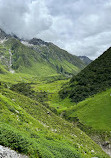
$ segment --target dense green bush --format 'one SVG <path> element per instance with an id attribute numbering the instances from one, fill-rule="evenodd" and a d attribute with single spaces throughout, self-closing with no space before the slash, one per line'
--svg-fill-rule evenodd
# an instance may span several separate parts
<path id="1" fill-rule="evenodd" d="M 36 150 L 35 150 L 33 142 L 27 135 L 22 133 L 18 131 L 14 128 L 6 124 L 0 124 L 0 143 L 1 145 L 9 147 L 21 153 L 23 153 L 27 155 L 31 155 L 33 157 L 38 157 L 38 152 L 36 147 Z"/>
<path id="2" fill-rule="evenodd" d="M 34 135 L 30 137 L 28 134 L 24 133 L 21 132 L 10 126 L 6 124 L 0 124 L 0 143 L 1 145 L 9 147 L 21 153 L 23 153 L 30 156 L 32 158 L 57 158 L 55 157 L 62 158 L 70 158 L 68 157 L 75 158 L 82 158 L 80 153 L 75 149 L 69 145 L 64 142 L 63 140 L 61 141 L 54 140 L 50 139 L 44 139 L 42 135 L 38 137 L 37 135 Z M 51 138 L 50 136 L 49 138 Z"/>
<path id="3" fill-rule="evenodd" d="M 83 70 L 76 76 L 73 77 L 70 81 L 68 86 L 64 88 L 63 89 L 63 90 L 59 92 L 61 97 L 64 98 L 68 96 L 72 99 L 73 102 L 78 102 L 84 100 L 84 99 L 93 95 L 97 93 L 105 90 L 110 87 L 111 87 L 111 48 L 109 48 L 106 52 L 88 66 Z"/>
<path id="4" fill-rule="evenodd" d="M 35 91 L 31 89 L 31 85 L 28 83 L 20 83 L 12 85 L 12 87 L 10 89 L 14 91 L 18 92 L 35 100 L 43 103 L 45 101 L 48 99 L 47 94 L 44 90 L 44 92 L 35 92 Z"/>

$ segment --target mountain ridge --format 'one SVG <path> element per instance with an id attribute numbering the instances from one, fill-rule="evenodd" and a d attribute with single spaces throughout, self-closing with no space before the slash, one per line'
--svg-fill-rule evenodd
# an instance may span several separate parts
<path id="1" fill-rule="evenodd" d="M 9 51 L 10 49 L 12 56 L 12 64 L 11 68 L 14 69 L 15 72 L 30 73 L 36 75 L 45 75 L 57 74 L 64 74 L 69 75 L 76 74 L 82 69 L 86 66 L 79 58 L 75 56 L 70 54 L 66 51 L 49 42 L 45 42 L 40 39 L 32 38 L 34 39 L 28 40 L 24 40 L 20 39 L 15 35 L 8 35 L 3 31 L 2 30 L 0 35 L 2 40 L 2 41 L 0 45 L 1 49 L 1 56 L 3 56 L 3 58 L 1 60 L 1 64 L 3 64 L 6 60 L 5 64 L 6 70 L 8 70 L 7 63 L 9 63 L 10 58 Z M 4 54 L 3 52 L 4 49 Z M 4 61 L 3 60 L 4 57 Z"/>
<path id="2" fill-rule="evenodd" d="M 93 61 L 91 59 L 86 56 L 78 56 L 87 66 L 89 64 Z"/>

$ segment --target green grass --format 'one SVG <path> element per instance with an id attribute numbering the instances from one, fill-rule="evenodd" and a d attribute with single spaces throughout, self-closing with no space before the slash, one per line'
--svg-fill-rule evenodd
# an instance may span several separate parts
<path id="1" fill-rule="evenodd" d="M 110 93 L 111 95 L 111 89 L 110 89 L 106 91 L 98 94 L 91 98 L 87 99 L 86 100 L 81 102 L 76 105 L 70 110 L 69 109 L 69 113 L 72 113 L 68 116 L 71 117 L 78 117 L 80 122 L 90 127 L 93 127 L 93 129 L 100 130 L 106 130 L 110 131 L 111 129 L 111 123 L 110 125 L 111 119 L 111 112 L 110 114 L 111 108 L 111 98 Z"/>
<path id="2" fill-rule="evenodd" d="M 63 62 L 63 65 L 68 72 L 72 73 L 73 71 L 73 75 L 75 73 L 76 74 L 81 70 L 76 66 L 70 63 L 65 60 Z"/>
<path id="3" fill-rule="evenodd" d="M 107 158 L 108 156 L 102 151 L 100 147 L 93 142 L 87 135 L 77 128 L 71 123 L 69 123 L 61 118 L 57 116 L 48 109 L 39 103 L 25 96 L 10 90 L 2 85 L 0 89 L 0 144 L 2 145 L 11 147 L 13 149 L 30 156 L 34 158 L 36 157 L 51 158 L 55 157 L 62 158 L 62 157 L 66 158 L 70 157 L 75 158 L 90 158 L 96 156 L 99 158 Z M 68 81 L 56 81 L 53 83 L 49 83 L 51 84 L 50 88 L 50 92 L 56 93 L 60 88 L 60 84 Z M 48 82 L 47 87 L 45 82 L 43 87 L 41 83 L 41 91 L 45 88 L 48 89 L 49 84 Z M 11 81 L 15 80 L 13 76 Z M 40 85 L 40 79 L 37 84 Z M 94 149 L 94 153 L 90 152 Z M 8 78 L 7 84 L 9 80 Z M 56 87 L 56 91 L 55 88 L 53 88 Z"/>
<path id="4" fill-rule="evenodd" d="M 57 75 L 57 71 L 51 67 L 48 63 L 42 62 L 36 62 L 38 63 L 33 63 L 30 69 L 26 67 L 23 67 L 21 71 L 22 73 L 29 74 L 42 77 L 53 75 Z"/>
<path id="5" fill-rule="evenodd" d="M 37 92 L 43 92 L 45 91 L 48 95 L 48 100 L 46 100 L 46 102 L 50 108 L 52 108 L 56 109 L 57 113 L 59 114 L 63 111 L 69 108 L 69 107 L 74 105 L 73 101 L 72 103 L 71 100 L 69 98 L 61 99 L 58 93 L 61 89 L 61 88 L 63 85 L 68 83 L 69 79 L 64 79 L 66 80 L 61 80 L 50 82 L 52 83 L 45 81 L 46 82 L 41 82 L 38 84 L 36 84 L 32 85 L 32 89 L 36 91 Z"/>
<path id="6" fill-rule="evenodd" d="M 33 78 L 37 78 L 35 76 L 27 74 L 19 73 L 14 73 L 14 74 L 7 72 L 7 74 L 0 74 L 0 81 L 5 83 L 5 84 L 9 85 L 12 84 L 10 85 L 20 82 L 27 82 L 25 83 L 29 82 L 33 82 L 35 79 Z"/>
<path id="7" fill-rule="evenodd" d="M 6 48 L 8 47 L 6 47 L 2 44 L 0 44 L 0 73 L 6 73 L 8 69 L 9 53 L 9 50 Z"/>

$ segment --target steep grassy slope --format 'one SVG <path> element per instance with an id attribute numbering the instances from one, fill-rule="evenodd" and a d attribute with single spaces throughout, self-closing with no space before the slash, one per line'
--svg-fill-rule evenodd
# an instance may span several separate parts
<path id="1" fill-rule="evenodd" d="M 2 70 L 4 67 L 4 71 L 3 69 L 2 72 L 9 69 L 8 65 L 9 67 L 9 52 L 2 43 L 1 45 L 0 43 L 0 66 Z"/>
<path id="2" fill-rule="evenodd" d="M 111 87 L 111 48 L 110 48 L 105 52 L 97 59 L 89 65 L 76 76 L 74 76 L 70 81 L 68 86 L 63 89 L 60 93 L 61 97 L 64 98 L 67 96 L 69 96 L 72 100 L 74 102 L 78 102 L 85 99 L 86 98 L 99 92 L 103 91 L 107 88 Z"/>
<path id="3" fill-rule="evenodd" d="M 41 51 L 43 54 L 44 56 L 45 54 L 45 58 L 49 59 L 50 63 L 54 65 L 57 65 L 57 63 L 59 64 L 58 67 L 58 71 L 61 67 L 62 70 L 62 67 L 64 72 L 66 68 L 67 71 L 67 69 L 71 69 L 70 73 L 74 70 L 76 72 L 78 72 L 79 68 L 80 70 L 83 69 L 85 64 L 84 64 L 80 61 L 78 57 L 75 56 L 70 54 L 62 49 L 61 49 L 55 45 L 51 43 L 50 42 L 48 47 L 42 47 Z M 63 66 L 62 64 L 63 61 Z M 59 63 L 57 62 L 59 61 Z"/>
<path id="4" fill-rule="evenodd" d="M 0 74 L 3 74 L 8 73 L 4 66 L 0 64 Z"/>
<path id="5" fill-rule="evenodd" d="M 59 67 L 59 66 L 63 66 L 64 68 L 64 65 L 61 65 L 62 63 L 60 63 L 60 61 L 62 62 L 66 61 L 68 63 L 64 63 L 67 66 L 65 67 L 70 66 L 68 67 L 72 66 L 69 64 L 71 64 L 80 69 L 80 70 L 83 69 L 86 64 L 83 64 L 83 63 L 77 56 L 69 54 L 68 52 L 62 49 L 61 49 L 57 46 L 52 43 L 45 42 L 39 39 L 34 38 L 28 42 L 30 43 L 28 44 L 31 44 L 31 47 L 35 50 L 37 50 L 44 59 L 50 62 L 53 66 L 57 66 L 57 62 L 58 63 L 61 64 L 59 65 L 58 66 L 58 69 L 62 67 Z"/>
<path id="6" fill-rule="evenodd" d="M 54 74 L 62 74 L 69 75 L 76 74 L 82 69 L 85 67 L 85 64 L 77 57 L 73 55 L 72 55 L 56 46 L 51 43 L 48 43 L 43 41 L 39 39 L 35 39 L 35 43 L 32 39 L 33 43 L 30 43 L 30 41 L 22 41 L 16 37 L 14 36 L 9 36 L 4 33 L 5 32 L 0 32 L 0 63 L 5 66 L 5 69 L 10 71 L 13 70 L 17 72 L 20 72 L 33 75 L 42 76 L 46 76 Z M 42 41 L 42 42 L 40 45 L 40 41 Z M 6 35 L 6 39 L 5 37 Z"/>
<path id="7" fill-rule="evenodd" d="M 41 157 L 46 158 L 46 157 L 50 158 L 57 157 L 62 158 L 62 157 L 66 158 L 70 157 L 75 158 L 81 158 L 85 157 L 88 158 L 95 157 L 102 158 L 109 157 L 103 152 L 102 152 L 101 148 L 97 145 L 87 136 L 72 124 L 71 124 L 66 121 L 65 121 L 54 114 L 49 110 L 37 102 L 28 98 L 28 97 L 19 94 L 11 91 L 7 89 L 2 85 L 0 88 L 0 140 L 0 144 L 3 145 L 11 147 L 13 149 L 17 150 L 30 156 L 31 157 Z"/>
<path id="8" fill-rule="evenodd" d="M 111 119 L 111 89 L 108 89 L 108 90 L 97 94 L 93 97 L 87 99 L 79 103 L 71 108 L 67 110 L 66 115 L 66 117 L 72 120 L 77 120 L 81 123 L 89 127 L 89 130 L 91 126 L 94 129 L 100 131 L 98 130 L 110 131 L 111 129 L 111 123 L 110 125 Z"/>
<path id="9" fill-rule="evenodd" d="M 105 91 L 97 94 L 93 97 L 87 99 L 68 109 L 67 108 L 64 112 L 64 117 L 68 120 L 72 122 L 85 132 L 97 143 L 102 146 L 107 153 L 110 153 L 110 157 L 111 155 L 111 150 L 110 146 L 111 142 L 111 105 L 111 89 L 109 89 Z"/>

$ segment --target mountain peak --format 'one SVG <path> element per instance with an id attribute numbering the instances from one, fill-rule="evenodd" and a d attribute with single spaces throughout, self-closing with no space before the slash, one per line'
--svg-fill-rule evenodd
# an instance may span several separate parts
<path id="1" fill-rule="evenodd" d="M 87 66 L 89 64 L 93 61 L 91 59 L 86 56 L 78 56 Z"/>
<path id="2" fill-rule="evenodd" d="M 3 39 L 8 37 L 8 36 L 0 27 L 0 39 Z"/>
<path id="3" fill-rule="evenodd" d="M 30 40 L 29 39 L 29 44 L 38 45 L 44 45 L 48 46 L 49 44 L 49 43 L 42 40 L 40 39 L 34 38 Z"/>
<path id="4" fill-rule="evenodd" d="M 0 28 L 0 39 L 4 40 L 5 39 L 9 39 L 7 38 L 11 37 L 15 38 L 19 40 L 21 39 L 14 34 L 15 33 L 8 34 L 3 30 Z"/>

